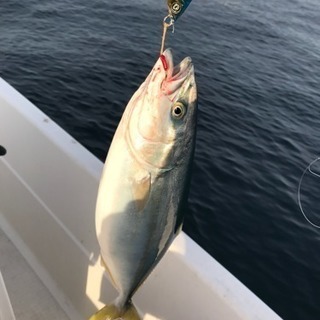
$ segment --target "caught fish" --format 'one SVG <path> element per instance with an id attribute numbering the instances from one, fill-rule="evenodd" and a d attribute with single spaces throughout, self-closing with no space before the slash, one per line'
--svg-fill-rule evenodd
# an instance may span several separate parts
<path id="1" fill-rule="evenodd" d="M 193 0 L 167 0 L 167 4 L 169 12 L 169 15 L 173 17 L 174 20 L 177 20 L 183 13 L 187 8 L 191 2 Z"/>
<path id="2" fill-rule="evenodd" d="M 93 320 L 112 319 L 136 320 L 140 318 L 131 301 L 133 295 L 162 257 L 181 228 L 191 172 L 191 165 L 194 151 L 197 107 L 197 93 L 192 60 L 188 57 L 174 67 L 172 52 L 168 48 L 155 64 L 152 70 L 144 82 L 129 101 L 115 134 L 107 156 L 100 183 L 96 207 L 96 229 L 103 263 L 119 295 L 111 305 L 107 305 L 89 319 Z"/>

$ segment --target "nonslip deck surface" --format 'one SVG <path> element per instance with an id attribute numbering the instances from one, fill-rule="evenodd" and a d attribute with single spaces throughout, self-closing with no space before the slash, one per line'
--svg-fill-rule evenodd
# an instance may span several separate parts
<path id="1" fill-rule="evenodd" d="M 13 308 L 16 320 L 42 320 L 46 319 L 51 320 L 69 320 L 69 319 L 50 293 L 30 267 L 17 249 L 7 237 L 0 227 L 0 268 Z"/>

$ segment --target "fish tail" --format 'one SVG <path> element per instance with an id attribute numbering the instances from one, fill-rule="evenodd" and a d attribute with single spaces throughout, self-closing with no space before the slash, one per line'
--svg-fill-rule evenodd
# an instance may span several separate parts
<path id="1" fill-rule="evenodd" d="M 130 301 L 126 303 L 126 305 L 122 308 L 118 308 L 115 304 L 107 305 L 105 306 L 89 318 L 89 320 L 113 320 L 117 319 L 126 320 L 141 320 L 141 318 L 138 313 L 138 312 L 135 307 L 131 301 Z"/>

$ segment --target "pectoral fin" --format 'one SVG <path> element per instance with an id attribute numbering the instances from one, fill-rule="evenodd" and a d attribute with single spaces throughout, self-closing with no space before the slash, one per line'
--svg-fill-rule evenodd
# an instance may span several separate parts
<path id="1" fill-rule="evenodd" d="M 143 170 L 145 171 L 138 171 L 137 173 L 132 180 L 132 189 L 133 201 L 135 202 L 135 206 L 138 212 L 142 212 L 145 207 L 150 195 L 151 185 L 151 174 L 147 171 Z"/>

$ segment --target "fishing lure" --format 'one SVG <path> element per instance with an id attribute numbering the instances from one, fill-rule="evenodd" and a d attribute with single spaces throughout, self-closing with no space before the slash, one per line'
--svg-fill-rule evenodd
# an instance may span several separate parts
<path id="1" fill-rule="evenodd" d="M 169 12 L 169 14 L 173 19 L 175 21 L 180 17 L 189 5 L 190 4 L 192 0 L 167 0 L 167 4 Z"/>
<path id="2" fill-rule="evenodd" d="M 172 26 L 173 28 L 173 33 L 174 31 L 174 24 L 176 20 L 180 17 L 189 5 L 190 4 L 192 0 L 167 0 L 168 14 L 164 19 L 163 24 L 163 31 L 161 47 L 160 51 L 160 55 L 163 53 L 166 36 L 167 29 Z"/>

